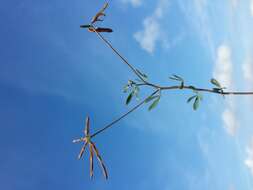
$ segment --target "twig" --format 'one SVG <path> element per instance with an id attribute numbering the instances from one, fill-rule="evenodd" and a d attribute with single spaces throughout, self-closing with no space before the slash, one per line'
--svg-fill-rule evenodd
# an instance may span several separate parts
<path id="1" fill-rule="evenodd" d="M 112 49 L 115 54 L 120 57 L 120 58 L 124 63 L 128 65 L 128 66 L 134 73 L 139 79 L 145 83 L 147 82 L 140 76 L 140 75 L 136 70 L 122 55 L 112 46 L 110 42 L 103 37 L 100 33 L 96 31 L 94 25 L 91 24 L 91 26 L 94 30 L 97 35 L 104 43 L 108 45 L 110 49 Z"/>
<path id="2" fill-rule="evenodd" d="M 111 122 L 111 123 L 107 125 L 103 128 L 99 130 L 92 135 L 91 134 L 91 138 L 92 138 L 99 134 L 107 129 L 111 127 L 118 122 L 128 115 L 134 111 L 142 105 L 144 104 L 147 98 L 156 94 L 159 90 L 154 91 L 150 96 L 149 96 L 142 101 L 138 104 L 135 106 L 130 110 L 115 120 Z"/>

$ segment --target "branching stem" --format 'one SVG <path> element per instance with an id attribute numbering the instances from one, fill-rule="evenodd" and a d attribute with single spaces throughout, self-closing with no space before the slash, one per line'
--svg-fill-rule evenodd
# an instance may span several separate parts
<path id="1" fill-rule="evenodd" d="M 95 30 L 95 32 L 102 41 L 107 44 L 112 51 L 125 63 L 128 65 L 128 66 L 133 72 L 143 83 L 139 84 L 139 86 L 148 86 L 152 87 L 156 89 L 165 90 L 180 89 L 180 86 L 160 86 L 156 84 L 150 83 L 143 79 L 133 66 L 114 48 L 110 42 L 103 37 L 100 33 Z M 223 95 L 253 95 L 253 92 L 238 92 L 220 91 L 216 91 L 212 89 L 198 88 L 194 88 L 191 86 L 183 86 L 183 88 L 181 86 L 181 89 L 191 89 L 191 90 L 207 92 L 212 93 Z M 94 25 L 91 24 L 92 27 L 95 28 Z"/>
<path id="2" fill-rule="evenodd" d="M 253 95 L 253 91 L 248 92 L 228 91 L 222 91 L 224 90 L 218 91 L 214 89 L 200 88 L 199 88 L 192 86 L 188 86 L 184 85 L 184 86 L 179 85 L 173 86 L 161 86 L 153 83 L 147 82 L 127 60 L 127 59 L 122 56 L 119 52 L 119 51 L 115 49 L 109 41 L 103 37 L 100 33 L 95 30 L 95 26 L 92 24 L 89 25 L 94 29 L 94 31 L 101 40 L 119 57 L 130 69 L 142 82 L 142 83 L 136 85 L 139 86 L 147 86 L 153 88 L 154 88 L 154 92 L 149 96 L 148 97 L 155 95 L 158 91 L 173 90 L 179 90 L 177 89 L 184 90 L 193 90 L 199 92 L 215 93 L 223 96 L 226 95 Z M 142 106 L 147 98 L 145 99 L 130 110 L 112 122 L 96 132 L 92 135 L 91 134 L 91 138 L 101 133 L 114 125 L 141 106 Z"/>

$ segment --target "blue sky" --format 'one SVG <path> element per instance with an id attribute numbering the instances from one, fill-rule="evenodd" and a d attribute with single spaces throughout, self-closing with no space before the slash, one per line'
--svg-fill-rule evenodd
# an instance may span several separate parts
<path id="1" fill-rule="evenodd" d="M 76 159 L 81 145 L 72 144 L 72 139 L 80 137 L 87 114 L 91 117 L 91 130 L 94 131 L 104 126 L 138 102 L 134 101 L 128 106 L 124 105 L 126 95 L 121 92 L 128 79 L 135 79 L 134 75 L 95 35 L 79 28 L 79 24 L 86 24 L 104 3 L 99 0 L 64 2 L 58 0 L 50 1 L 26 0 L 3 1 L 0 10 L 1 32 L 0 71 L 0 109 L 1 121 L 0 146 L 2 154 L 0 158 L 0 170 L 1 188 L 6 190 L 61 189 L 117 189 L 206 190 L 251 190 L 253 186 L 253 146 L 252 109 L 253 101 L 252 97 L 229 97 L 225 99 L 209 94 L 203 94 L 204 98 L 199 110 L 194 112 L 186 100 L 192 93 L 188 91 L 174 91 L 164 92 L 160 103 L 155 110 L 148 112 L 145 105 L 109 130 L 94 139 L 107 167 L 109 174 L 109 181 L 104 180 L 97 161 L 95 165 L 95 178 L 90 181 L 88 155 L 86 151 L 83 161 Z M 253 0 L 175 0 L 118 0 L 109 2 L 109 8 L 103 25 L 113 28 L 114 32 L 105 36 L 134 66 L 147 74 L 152 82 L 167 85 L 176 84 L 167 78 L 172 74 L 177 74 L 184 77 L 187 83 L 202 87 L 211 87 L 209 80 L 214 77 L 230 90 L 253 90 L 253 74 Z M 148 90 L 143 89 L 141 95 L 143 99 Z"/>

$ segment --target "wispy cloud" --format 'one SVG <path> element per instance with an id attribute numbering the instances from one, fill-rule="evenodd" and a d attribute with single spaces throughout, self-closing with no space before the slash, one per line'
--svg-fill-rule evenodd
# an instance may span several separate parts
<path id="1" fill-rule="evenodd" d="M 126 4 L 129 3 L 134 7 L 138 7 L 142 5 L 143 1 L 141 0 L 121 0 L 122 2 Z"/>
<path id="2" fill-rule="evenodd" d="M 215 48 L 212 31 L 213 27 L 210 21 L 208 5 L 209 1 L 205 0 L 179 0 L 179 4 L 182 11 L 185 15 L 185 17 L 193 28 L 195 32 L 201 40 L 204 46 L 208 46 L 207 47 L 210 53 L 211 58 L 215 61 Z"/>
<path id="3" fill-rule="evenodd" d="M 217 48 L 217 58 L 215 66 L 213 75 L 221 84 L 221 85 L 226 87 L 230 89 L 233 88 L 233 81 L 232 76 L 233 72 L 232 57 L 231 59 L 232 54 L 231 49 L 228 45 L 224 44 L 223 44 Z M 235 108 L 235 103 L 232 97 L 228 97 L 226 100 L 226 107 L 222 114 L 223 125 L 228 134 L 232 135 L 233 137 L 236 133 L 236 132 L 239 127 L 239 122 L 236 117 Z"/>
<path id="4" fill-rule="evenodd" d="M 252 175 L 253 175 L 253 140 L 252 138 L 250 143 L 246 148 L 247 157 L 244 162 L 245 164 L 249 169 Z"/>
<path id="5" fill-rule="evenodd" d="M 222 85 L 230 88 L 232 85 L 232 72 L 233 72 L 231 56 L 231 51 L 230 47 L 224 44 L 217 48 L 217 58 L 214 70 L 214 76 Z"/>
<path id="6" fill-rule="evenodd" d="M 167 40 L 165 36 L 165 33 L 162 28 L 160 23 L 164 16 L 165 12 L 167 9 L 169 5 L 169 1 L 167 0 L 160 0 L 158 3 L 156 8 L 152 14 L 144 19 L 143 22 L 143 29 L 142 29 L 134 34 L 134 37 L 139 43 L 143 49 L 149 53 L 153 53 L 155 49 L 157 42 L 162 42 L 162 43 L 165 47 L 167 43 Z"/>
<path id="7" fill-rule="evenodd" d="M 251 90 L 253 85 L 253 59 L 249 57 L 248 55 L 244 64 L 243 63 L 241 67 L 242 71 L 244 80 L 244 84 L 245 88 Z M 248 99 L 250 102 L 249 106 L 250 105 L 252 105 L 253 99 L 250 95 L 248 98 Z"/>
<path id="8" fill-rule="evenodd" d="M 243 76 L 246 82 L 246 85 L 249 86 L 253 86 L 253 73 L 252 75 L 253 71 L 253 60 L 248 58 L 244 64 L 242 66 Z"/>
<path id="9" fill-rule="evenodd" d="M 154 53 L 153 52 L 155 48 L 155 45 L 159 38 L 160 32 L 159 30 L 160 26 L 156 19 L 152 17 L 148 17 L 143 21 L 144 29 L 135 33 L 134 36 L 134 37 L 140 44 L 143 49 L 150 53 Z"/>
<path id="10" fill-rule="evenodd" d="M 225 109 L 222 115 L 222 117 L 224 124 L 224 128 L 226 129 L 227 133 L 231 135 L 231 136 L 235 136 L 236 132 L 239 127 L 239 123 L 236 117 L 236 115 L 234 111 L 231 107 L 229 107 Z"/>

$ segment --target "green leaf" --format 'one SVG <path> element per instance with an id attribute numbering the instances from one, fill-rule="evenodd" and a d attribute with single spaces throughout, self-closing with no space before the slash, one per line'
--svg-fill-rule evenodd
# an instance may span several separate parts
<path id="1" fill-rule="evenodd" d="M 80 25 L 80 28 L 87 28 L 91 27 L 91 25 Z"/>
<path id="2" fill-rule="evenodd" d="M 193 95 L 195 96 L 190 96 L 192 97 L 188 98 L 187 103 L 191 102 L 193 99 L 197 97 L 197 95 Z"/>
<path id="3" fill-rule="evenodd" d="M 153 100 L 159 96 L 157 95 L 155 96 L 149 96 L 145 101 L 145 103 L 147 103 Z"/>
<path id="4" fill-rule="evenodd" d="M 184 81 L 182 77 L 179 76 L 174 74 L 173 76 L 179 80 L 182 81 Z"/>
<path id="5" fill-rule="evenodd" d="M 220 84 L 216 79 L 212 78 L 210 81 L 212 84 L 220 88 L 222 88 Z"/>
<path id="6" fill-rule="evenodd" d="M 184 81 L 183 78 L 177 75 L 173 74 L 172 77 L 168 77 L 172 80 L 175 80 L 183 82 Z"/>
<path id="7" fill-rule="evenodd" d="M 133 90 L 128 96 L 126 100 L 126 105 L 128 105 L 132 99 L 133 95 Z"/>
<path id="8" fill-rule="evenodd" d="M 172 80 L 180 81 L 181 82 L 180 85 L 179 89 L 183 89 L 184 87 L 184 79 L 181 77 L 177 75 L 172 75 L 172 77 L 168 77 Z"/>
<path id="9" fill-rule="evenodd" d="M 182 81 L 179 88 L 182 89 L 184 88 L 184 82 Z"/>
<path id="10" fill-rule="evenodd" d="M 199 96 L 196 96 L 193 106 L 193 109 L 196 110 L 198 109 L 200 103 L 200 99 Z"/>
<path id="11" fill-rule="evenodd" d="M 158 104 L 160 100 L 160 96 L 155 100 L 154 100 L 152 104 L 149 106 L 148 110 L 150 111 L 155 108 Z"/>

